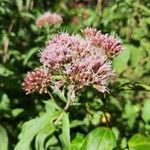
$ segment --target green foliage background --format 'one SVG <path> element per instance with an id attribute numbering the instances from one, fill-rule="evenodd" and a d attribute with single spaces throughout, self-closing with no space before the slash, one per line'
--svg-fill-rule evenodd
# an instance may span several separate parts
<path id="1" fill-rule="evenodd" d="M 63 149 L 84 150 L 108 150 L 115 149 L 119 150 L 123 149 L 130 150 L 150 150 L 150 142 L 149 138 L 150 134 L 150 60 L 150 4 L 149 0 L 98 0 L 98 2 L 93 0 L 34 0 L 0 0 L 0 62 L 1 60 L 0 69 L 0 150 L 14 149 L 19 150 L 26 150 L 30 149 L 41 150 L 58 150 Z M 43 95 L 34 94 L 30 95 L 26 95 L 21 86 L 25 73 L 40 65 L 37 54 L 39 50 L 43 47 L 51 32 L 58 32 L 63 30 L 67 30 L 71 33 L 80 33 L 80 29 L 91 26 L 120 37 L 125 47 L 125 51 L 119 56 L 112 61 L 117 75 L 113 83 L 109 84 L 110 93 L 103 96 L 93 89 L 87 88 L 78 95 L 78 102 L 75 106 L 71 106 L 68 113 L 64 113 L 62 125 L 56 127 L 51 124 L 60 114 L 60 109 L 65 105 L 59 93 L 52 94 L 60 107 L 57 106 L 54 101 L 47 94 Z M 47 27 L 40 29 L 35 25 L 36 18 L 45 11 L 58 12 L 63 16 L 64 22 L 61 26 Z"/>

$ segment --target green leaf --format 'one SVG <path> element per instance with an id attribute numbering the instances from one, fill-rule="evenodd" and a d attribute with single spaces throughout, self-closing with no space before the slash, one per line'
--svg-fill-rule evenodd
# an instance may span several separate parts
<path id="1" fill-rule="evenodd" d="M 128 142 L 128 143 L 130 150 L 150 150 L 150 138 L 144 136 L 139 134 L 137 134 L 132 137 L 131 138 Z"/>
<path id="2" fill-rule="evenodd" d="M 33 119 L 24 123 L 22 129 L 22 131 L 19 136 L 19 141 L 16 146 L 15 149 L 16 150 L 30 150 L 30 145 L 32 141 L 36 134 L 37 134 L 47 126 L 51 125 L 53 120 L 60 115 L 60 112 L 54 112 L 52 113 L 46 113 L 42 116 L 35 119 Z"/>
<path id="3" fill-rule="evenodd" d="M 0 65 L 0 76 L 5 76 L 6 77 L 14 74 L 13 71 L 10 70 L 3 65 Z"/>
<path id="4" fill-rule="evenodd" d="M 60 137 L 62 144 L 63 149 L 68 150 L 69 150 L 70 142 L 70 126 L 68 114 L 64 112 L 62 126 L 62 135 Z"/>
<path id="5" fill-rule="evenodd" d="M 12 110 L 12 116 L 15 117 L 16 117 L 24 111 L 24 109 L 20 108 L 16 108 Z"/>
<path id="6" fill-rule="evenodd" d="M 128 48 L 126 47 L 124 51 L 118 56 L 115 58 L 114 57 L 113 64 L 115 69 L 118 73 L 122 73 L 125 69 L 129 60 L 130 56 L 130 52 Z"/>
<path id="7" fill-rule="evenodd" d="M 150 9 L 147 7 L 138 3 L 134 4 L 137 6 L 135 7 L 138 7 L 145 12 L 146 12 L 147 16 L 149 16 L 150 14 Z"/>
<path id="8" fill-rule="evenodd" d="M 2 96 L 0 92 L 0 111 L 5 110 L 9 110 L 10 109 L 9 106 L 10 108 L 9 104 L 10 106 L 10 101 L 7 95 L 8 94 L 2 94 Z"/>
<path id="9" fill-rule="evenodd" d="M 104 127 L 101 127 L 97 128 L 90 132 L 87 136 L 82 143 L 80 148 L 78 149 L 81 150 L 112 150 L 115 146 L 116 148 L 116 141 L 115 136 L 112 131 L 108 128 Z"/>
<path id="10" fill-rule="evenodd" d="M 30 0 L 26 0 L 26 10 L 28 10 L 30 5 Z"/>
<path id="11" fill-rule="evenodd" d="M 139 49 L 136 47 L 132 45 L 126 45 L 126 48 L 130 50 L 130 54 L 131 56 L 130 60 L 131 62 L 131 66 L 134 67 L 138 66 L 138 64 L 140 56 L 140 51 L 141 53 L 140 49 Z"/>
<path id="12" fill-rule="evenodd" d="M 46 112 L 52 112 L 56 110 L 60 110 L 60 109 L 56 103 L 52 100 L 52 99 L 48 101 L 44 101 L 45 107 Z"/>
<path id="13" fill-rule="evenodd" d="M 148 18 L 145 18 L 145 22 L 150 25 L 150 17 L 146 17 Z"/>
<path id="14" fill-rule="evenodd" d="M 130 102 L 132 101 L 127 101 L 127 103 L 125 104 L 123 116 L 122 117 L 127 120 L 127 123 L 130 128 L 132 128 L 134 124 L 137 114 L 140 110 L 140 108 L 139 104 L 134 105 Z"/>
<path id="15" fill-rule="evenodd" d="M 37 135 L 35 141 L 35 146 L 36 150 L 45 150 L 45 146 L 43 145 L 46 143 L 44 143 L 47 137 L 54 133 L 55 129 L 55 127 L 51 126 L 47 126 L 47 127 L 40 131 Z"/>
<path id="16" fill-rule="evenodd" d="M 6 129 L 2 126 L 0 124 L 0 150 L 8 150 L 8 138 Z"/>
<path id="17" fill-rule="evenodd" d="M 52 147 L 53 146 L 61 146 L 57 144 L 59 143 L 57 142 L 59 142 L 57 137 L 53 136 L 52 137 L 51 136 L 45 144 L 45 149 L 43 150 L 49 150 L 51 146 L 52 149 Z M 54 150 L 56 149 L 53 148 L 53 149 Z M 61 149 L 60 147 L 59 150 Z M 56 147 L 55 148 L 58 149 Z"/>
<path id="18" fill-rule="evenodd" d="M 145 89 L 146 90 L 150 91 L 150 86 L 148 85 L 138 83 L 137 85 Z"/>
<path id="19" fill-rule="evenodd" d="M 67 102 L 67 99 L 66 98 L 60 90 L 58 89 L 59 90 L 55 90 L 54 94 L 60 98 L 60 100 L 65 101 L 63 102 Z"/>
<path id="20" fill-rule="evenodd" d="M 146 122 L 150 121 L 150 100 L 145 100 L 144 103 L 144 105 L 142 109 L 142 117 L 145 122 Z"/>
<path id="21" fill-rule="evenodd" d="M 20 13 L 23 9 L 23 0 L 15 0 L 16 2 L 16 4 L 18 8 L 18 9 Z"/>
<path id="22" fill-rule="evenodd" d="M 21 15 L 23 17 L 34 20 L 35 18 L 36 17 L 32 14 L 27 12 L 22 12 Z"/>
<path id="23" fill-rule="evenodd" d="M 112 132 L 114 133 L 116 140 L 119 140 L 120 136 L 120 133 L 117 127 L 112 127 Z"/>
<path id="24" fill-rule="evenodd" d="M 84 120 L 73 120 L 72 122 L 71 120 L 70 127 L 70 128 L 74 128 L 78 126 L 82 126 L 85 125 Z"/>
<path id="25" fill-rule="evenodd" d="M 81 133 L 77 133 L 75 137 L 72 141 L 70 146 L 70 150 L 79 150 L 77 149 L 81 146 L 82 140 L 83 142 L 84 137 Z"/>
<path id="26" fill-rule="evenodd" d="M 24 66 L 25 65 L 29 62 L 29 60 L 35 53 L 37 53 L 37 52 L 39 49 L 39 47 L 34 47 L 36 48 L 33 48 L 30 50 L 29 51 L 25 56 L 25 58 L 23 62 Z"/>
<path id="27" fill-rule="evenodd" d="M 121 149 L 125 149 L 127 146 L 127 138 L 125 137 L 124 136 L 121 140 L 121 141 L 120 145 Z"/>

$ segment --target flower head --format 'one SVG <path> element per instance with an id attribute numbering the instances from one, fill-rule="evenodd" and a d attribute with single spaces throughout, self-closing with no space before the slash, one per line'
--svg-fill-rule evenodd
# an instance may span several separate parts
<path id="1" fill-rule="evenodd" d="M 47 46 L 40 54 L 40 60 L 43 65 L 48 67 L 49 69 L 54 70 L 58 69 L 62 63 L 66 61 L 67 59 L 66 55 L 69 50 L 65 45 L 63 46 L 62 46 L 55 44 L 51 44 Z"/>
<path id="2" fill-rule="evenodd" d="M 110 62 L 107 59 L 107 57 L 103 50 L 103 48 L 96 46 L 92 43 L 90 39 L 85 39 L 75 35 L 70 35 L 67 33 L 59 33 L 61 34 L 54 35 L 51 39 L 46 46 L 46 47 L 40 54 L 40 60 L 44 66 L 48 67 L 51 71 L 52 72 L 56 70 L 62 70 L 63 75 L 65 76 L 68 81 L 76 87 L 80 88 L 85 86 L 94 85 L 99 91 L 103 92 L 107 90 L 106 86 L 107 82 L 111 77 L 113 75 L 113 71 L 112 71 Z M 86 32 L 93 36 L 96 34 L 96 31 L 89 28 Z"/>
<path id="3" fill-rule="evenodd" d="M 47 88 L 49 84 L 51 81 L 51 76 L 48 71 L 47 69 L 39 68 L 38 68 L 33 71 L 32 72 L 28 72 L 25 78 L 23 83 L 22 84 L 23 88 L 26 92 L 26 94 L 32 93 L 35 92 L 39 92 L 40 94 L 43 93 L 47 93 Z"/>
<path id="4" fill-rule="evenodd" d="M 46 66 L 52 70 L 56 70 L 57 69 L 66 63 L 70 62 L 77 53 L 78 50 L 80 45 L 81 45 L 81 41 L 82 41 L 78 36 L 70 35 L 67 33 L 62 33 L 54 35 L 40 54 L 40 60 L 43 65 Z"/>
<path id="5" fill-rule="evenodd" d="M 94 44 L 96 46 L 97 46 L 103 49 L 105 53 L 109 58 L 119 55 L 123 49 L 123 48 L 122 44 L 120 40 L 110 35 L 106 34 L 102 34 L 101 31 L 98 31 L 94 28 L 86 28 L 83 30 L 82 31 L 85 36 L 85 37 L 89 38 L 93 45 Z"/>
<path id="6" fill-rule="evenodd" d="M 50 24 L 53 25 L 57 24 L 61 24 L 63 21 L 62 17 L 58 14 L 54 13 L 47 12 L 45 13 L 38 18 L 37 17 L 36 24 L 38 27 L 42 27 L 46 24 Z"/>
<path id="7" fill-rule="evenodd" d="M 92 45 L 90 46 L 92 47 L 88 46 L 89 53 L 87 53 L 82 57 L 80 57 L 72 62 L 73 63 L 68 64 L 66 68 L 66 72 L 67 76 L 74 85 L 81 88 L 85 86 L 89 86 L 92 85 L 96 87 L 98 91 L 103 92 L 107 91 L 106 85 L 108 81 L 113 75 L 113 73 L 110 62 L 107 61 L 107 58 L 104 53 L 99 51 L 100 50 Z"/>
<path id="8" fill-rule="evenodd" d="M 107 84 L 110 79 L 114 76 L 114 73 L 111 66 L 111 60 L 108 58 L 118 55 L 122 50 L 122 46 L 121 42 L 117 39 L 107 34 L 102 34 L 101 31 L 98 31 L 94 28 L 87 28 L 82 31 L 85 37 L 81 37 L 73 34 L 71 35 L 66 32 L 62 32 L 58 34 L 53 35 L 46 45 L 46 46 L 40 53 L 40 61 L 45 68 L 39 68 L 32 72 L 27 73 L 26 77 L 22 85 L 27 92 L 27 94 L 37 91 L 40 93 L 47 92 L 47 88 L 50 84 L 55 89 L 63 88 L 69 85 L 73 86 L 75 90 L 88 86 L 94 86 L 98 91 L 103 92 L 107 91 Z M 56 73 L 60 78 L 55 78 Z"/>

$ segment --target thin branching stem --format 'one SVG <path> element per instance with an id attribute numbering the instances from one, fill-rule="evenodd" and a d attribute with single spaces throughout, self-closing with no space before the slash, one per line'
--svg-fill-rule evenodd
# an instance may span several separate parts
<path id="1" fill-rule="evenodd" d="M 72 101 L 68 100 L 60 115 L 56 120 L 55 119 L 54 125 L 57 125 L 60 120 L 62 119 L 64 112 L 66 112 L 68 109 L 71 103 L 71 102 Z"/>
<path id="2" fill-rule="evenodd" d="M 48 91 L 48 93 L 51 99 L 54 100 L 54 98 L 51 92 Z"/>

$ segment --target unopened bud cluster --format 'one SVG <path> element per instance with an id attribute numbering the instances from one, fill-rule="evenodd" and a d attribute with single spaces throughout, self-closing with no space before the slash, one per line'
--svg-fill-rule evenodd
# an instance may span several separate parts
<path id="1" fill-rule="evenodd" d="M 26 92 L 26 94 L 32 93 L 35 92 L 39 92 L 40 94 L 43 93 L 47 93 L 47 87 L 49 86 L 51 79 L 51 77 L 48 70 L 46 69 L 40 68 L 35 69 L 34 71 L 30 72 L 27 73 L 23 83 L 22 84 L 23 87 Z"/>

